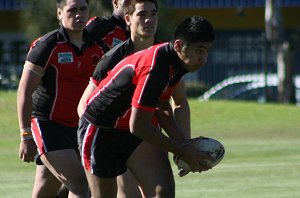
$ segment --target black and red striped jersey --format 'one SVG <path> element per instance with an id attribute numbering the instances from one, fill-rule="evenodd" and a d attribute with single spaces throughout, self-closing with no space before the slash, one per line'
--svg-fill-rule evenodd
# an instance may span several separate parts
<path id="1" fill-rule="evenodd" d="M 26 60 L 36 65 L 43 67 L 44 71 L 44 74 L 38 87 L 33 94 L 33 109 L 32 116 L 37 118 L 48 119 L 63 124 L 67 126 L 74 127 L 78 125 L 77 105 L 85 89 L 88 84 L 89 78 L 92 74 L 98 62 L 103 55 L 105 46 L 104 44 L 100 45 L 89 36 L 85 29 L 83 34 L 85 42 L 81 49 L 71 43 L 66 31 L 62 26 L 59 29 L 51 32 L 36 40 L 32 43 L 29 51 Z"/>
<path id="2" fill-rule="evenodd" d="M 127 57 L 120 62 L 112 69 L 108 72 L 106 77 L 100 82 L 88 100 L 84 112 L 84 116 L 93 124 L 105 127 L 112 127 L 125 129 L 129 129 L 129 124 L 130 112 L 132 105 L 133 107 L 147 111 L 154 112 L 158 104 L 159 100 L 169 100 L 170 97 L 176 85 L 187 71 L 182 65 L 180 60 L 173 48 L 172 43 L 165 43 L 161 44 L 155 45 L 147 49 L 135 53 Z"/>
<path id="3" fill-rule="evenodd" d="M 110 70 L 118 64 L 121 60 L 130 55 L 134 53 L 134 45 L 131 39 L 131 37 L 124 42 L 119 44 L 110 50 L 106 53 L 104 55 L 97 65 L 92 77 L 91 76 L 91 81 L 94 85 L 96 87 L 101 80 L 106 77 L 108 71 Z M 162 43 L 156 39 L 155 38 L 154 44 L 155 44 Z"/>
<path id="4" fill-rule="evenodd" d="M 92 17 L 87 23 L 86 30 L 92 35 L 96 41 L 100 41 L 98 42 L 104 41 L 104 43 L 108 45 L 109 48 L 112 48 L 118 44 L 124 41 L 129 37 L 129 32 L 125 30 L 127 26 L 123 18 L 114 14 L 113 14 L 109 17 Z"/>

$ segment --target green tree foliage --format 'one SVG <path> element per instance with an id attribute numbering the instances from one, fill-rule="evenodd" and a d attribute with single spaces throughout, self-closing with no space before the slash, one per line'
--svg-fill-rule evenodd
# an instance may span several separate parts
<path id="1" fill-rule="evenodd" d="M 26 4 L 25 3 L 26 7 L 22 13 L 22 25 L 27 37 L 29 43 L 48 32 L 58 28 L 59 22 L 57 19 L 56 10 L 56 5 L 54 0 L 25 0 Z M 159 0 L 159 19 L 157 35 L 158 39 L 162 41 L 166 41 L 170 40 L 171 34 L 173 32 L 176 22 L 172 21 L 171 17 L 174 11 L 170 9 L 167 9 L 164 5 L 164 0 Z M 110 15 L 112 11 L 111 4 L 111 0 L 89 0 L 90 16 L 106 16 Z"/>
<path id="2" fill-rule="evenodd" d="M 57 20 L 56 9 L 56 1 L 52 0 L 26 0 L 26 7 L 22 13 L 22 25 L 28 39 L 28 42 L 32 42 L 35 39 L 59 27 L 59 21 Z M 102 1 L 98 0 L 90 0 L 89 2 L 90 12 L 90 16 L 103 15 L 108 15 L 111 13 L 110 6 L 107 2 L 112 3 L 108 0 L 105 0 L 102 6 Z"/>

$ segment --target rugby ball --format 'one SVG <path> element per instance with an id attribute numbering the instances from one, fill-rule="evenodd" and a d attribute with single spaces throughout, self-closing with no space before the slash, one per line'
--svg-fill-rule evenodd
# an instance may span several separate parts
<path id="1" fill-rule="evenodd" d="M 194 144 L 195 148 L 201 152 L 209 155 L 214 159 L 212 160 L 206 160 L 207 163 L 211 168 L 215 166 L 220 163 L 220 162 L 223 158 L 225 154 L 225 149 L 222 143 L 212 138 L 204 137 L 197 137 L 199 138 L 192 139 L 190 139 L 195 141 L 190 141 L 186 144 Z M 179 170 L 191 170 L 189 165 L 178 156 L 174 154 L 173 159 Z"/>

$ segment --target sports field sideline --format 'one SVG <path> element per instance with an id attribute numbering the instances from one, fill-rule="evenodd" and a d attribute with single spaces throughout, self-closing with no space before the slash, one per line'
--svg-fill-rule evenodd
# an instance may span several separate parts
<path id="1" fill-rule="evenodd" d="M 194 137 L 201 135 L 216 138 L 225 145 L 226 153 L 222 162 L 209 172 L 191 174 L 182 178 L 177 177 L 177 167 L 173 166 L 176 179 L 176 197 L 181 198 L 293 198 L 300 197 L 300 129 L 299 125 L 300 115 L 300 107 L 284 105 L 251 103 L 227 101 L 220 101 L 200 102 L 191 98 L 190 102 L 192 115 L 192 129 Z M 0 198 L 22 198 L 31 197 L 31 191 L 34 179 L 34 163 L 27 164 L 18 159 L 19 138 L 16 108 L 16 92 L 8 92 L 0 91 L 0 194 Z"/>

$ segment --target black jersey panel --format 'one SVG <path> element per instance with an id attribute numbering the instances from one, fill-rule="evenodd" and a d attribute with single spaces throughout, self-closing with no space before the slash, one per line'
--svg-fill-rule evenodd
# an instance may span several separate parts
<path id="1" fill-rule="evenodd" d="M 93 99 L 89 104 L 86 109 L 85 114 L 88 120 L 94 124 L 102 126 L 114 126 L 117 119 L 124 114 L 127 110 L 131 108 L 131 99 L 135 89 L 135 87 L 132 83 L 132 78 L 134 74 L 134 68 L 130 67 L 126 67 L 114 77 L 112 77 L 110 82 L 108 82 L 100 92 Z"/>

